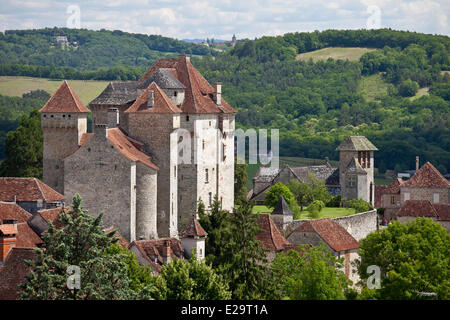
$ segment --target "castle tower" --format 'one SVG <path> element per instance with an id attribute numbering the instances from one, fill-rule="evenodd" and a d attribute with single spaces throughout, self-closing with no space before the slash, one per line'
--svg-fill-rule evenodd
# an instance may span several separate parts
<path id="1" fill-rule="evenodd" d="M 157 180 L 157 225 L 159 237 L 178 237 L 178 205 L 177 201 L 178 195 L 177 177 L 178 173 L 177 165 L 178 161 L 177 145 L 176 134 L 172 134 L 179 126 L 181 109 L 177 108 L 157 84 L 153 82 L 141 94 L 125 113 L 128 117 L 128 124 L 129 136 L 144 143 L 143 150 L 148 154 L 152 156 L 152 160 L 159 168 Z M 141 195 L 137 194 L 137 203 L 138 207 L 145 194 Z M 139 181 L 145 179 L 144 177 L 139 177 Z"/>
<path id="2" fill-rule="evenodd" d="M 205 243 L 207 235 L 208 235 L 194 216 L 191 220 L 190 223 L 186 224 L 180 232 L 181 243 L 184 250 L 186 256 L 189 258 L 192 256 L 192 253 L 196 254 L 198 260 L 202 260 L 206 257 L 205 250 Z"/>
<path id="3" fill-rule="evenodd" d="M 87 115 L 90 111 L 84 105 L 66 81 L 63 81 L 44 106 L 39 111 L 41 114 L 41 124 L 43 132 L 43 181 L 48 185 L 60 193 L 64 195 L 64 158 L 72 154 L 78 149 L 82 135 L 86 133 L 87 125 Z"/>
<path id="4" fill-rule="evenodd" d="M 338 146 L 336 150 L 340 152 L 339 175 L 341 190 L 341 197 L 349 199 L 362 199 L 373 204 L 374 204 L 374 161 L 373 152 L 378 150 L 365 136 L 350 136 Z"/>

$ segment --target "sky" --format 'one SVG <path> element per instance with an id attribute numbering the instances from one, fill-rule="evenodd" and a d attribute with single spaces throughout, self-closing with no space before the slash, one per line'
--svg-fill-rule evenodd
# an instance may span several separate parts
<path id="1" fill-rule="evenodd" d="M 0 31 L 15 29 L 33 29 L 49 27 L 71 27 L 95 30 L 103 29 L 118 30 L 135 33 L 156 34 L 179 39 L 202 39 L 211 38 L 228 40 L 235 34 L 240 39 L 279 35 L 291 32 L 296 32 L 332 29 L 359 29 L 388 28 L 426 33 L 450 35 L 449 20 L 450 0 L 337 0 L 333 1 L 315 0 L 229 0 L 213 1 L 139 0 L 83 0 L 79 1 L 51 0 L 0 0 Z"/>

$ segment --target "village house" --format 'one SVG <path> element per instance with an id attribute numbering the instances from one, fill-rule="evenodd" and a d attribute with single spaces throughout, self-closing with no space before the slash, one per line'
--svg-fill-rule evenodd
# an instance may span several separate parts
<path id="1" fill-rule="evenodd" d="M 292 231 L 286 239 L 294 245 L 304 244 L 308 244 L 312 246 L 316 246 L 323 243 L 330 249 L 333 255 L 339 258 L 344 258 L 344 263 L 343 270 L 346 276 L 355 283 L 359 281 L 359 278 L 355 270 L 352 270 L 352 262 L 359 258 L 358 252 L 359 244 L 357 240 L 341 226 L 331 219 L 311 219 L 313 220 L 308 220 Z"/>
<path id="2" fill-rule="evenodd" d="M 440 224 L 447 229 L 448 232 L 450 232 L 450 204 L 433 204 L 427 200 L 407 200 L 399 210 L 396 215 L 397 220 L 404 223 L 410 221 L 414 220 L 418 217 L 424 217 L 431 218 L 435 222 Z"/>
<path id="3" fill-rule="evenodd" d="M 17 203 L 20 207 L 33 214 L 42 209 L 59 208 L 63 207 L 65 202 L 65 197 L 38 179 L 32 178 L 0 177 L 0 201 Z"/>

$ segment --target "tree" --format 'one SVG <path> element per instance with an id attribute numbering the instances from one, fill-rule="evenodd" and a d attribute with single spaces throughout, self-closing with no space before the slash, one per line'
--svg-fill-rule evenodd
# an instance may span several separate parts
<path id="1" fill-rule="evenodd" d="M 41 178 L 42 176 L 43 165 L 42 161 L 43 155 L 43 136 L 40 121 L 40 115 L 37 109 L 33 109 L 28 116 L 24 116 L 20 119 L 18 128 L 14 131 L 7 132 L 5 146 L 5 152 L 7 159 L 0 164 L 0 176 L 27 177 L 34 177 Z"/>
<path id="2" fill-rule="evenodd" d="M 319 200 L 315 200 L 309 205 L 307 209 L 310 213 L 310 217 L 313 218 L 318 218 L 319 216 L 320 211 L 325 207 L 325 204 L 321 201 Z"/>
<path id="3" fill-rule="evenodd" d="M 166 264 L 162 267 L 160 275 L 156 277 L 153 295 L 156 299 L 163 300 L 226 300 L 231 298 L 231 294 L 226 283 L 220 275 L 214 271 L 211 266 L 206 265 L 204 261 L 198 261 L 194 254 L 189 260 L 181 259 L 173 259 L 170 263 Z"/>
<path id="4" fill-rule="evenodd" d="M 266 249 L 260 246 L 260 242 L 256 240 L 256 235 L 262 231 L 256 222 L 257 218 L 252 212 L 253 204 L 244 199 L 234 213 L 230 221 L 230 239 L 225 249 L 228 254 L 226 262 L 220 268 L 226 277 L 231 289 L 233 299 L 263 299 L 269 296 L 270 286 L 271 280 L 268 279 L 268 272 L 266 254 Z"/>
<path id="5" fill-rule="evenodd" d="M 287 298 L 295 300 L 333 300 L 344 299 L 350 282 L 341 270 L 343 258 L 337 259 L 322 242 L 320 245 L 312 248 L 306 245 L 300 246 L 300 251 L 291 250 L 287 252 L 278 253 L 271 266 L 274 277 L 272 281 L 277 285 L 276 295 L 280 298 Z"/>
<path id="6" fill-rule="evenodd" d="M 419 88 L 419 87 L 418 83 L 409 79 L 404 81 L 399 85 L 398 89 L 398 93 L 402 96 L 405 97 L 409 97 L 413 96 L 418 92 Z"/>
<path id="7" fill-rule="evenodd" d="M 135 292 L 129 288 L 129 282 L 126 265 L 122 260 L 122 255 L 106 255 L 105 251 L 114 243 L 118 241 L 113 232 L 106 234 L 101 230 L 102 213 L 96 218 L 89 216 L 81 206 L 82 199 L 77 193 L 73 199 L 71 211 L 60 213 L 59 218 L 64 227 L 57 229 L 52 223 L 42 237 L 44 243 L 42 248 L 36 249 L 38 256 L 36 261 L 26 262 L 33 268 L 26 278 L 26 282 L 21 285 L 22 290 L 19 294 L 22 299 L 47 300 L 69 300 L 126 299 L 138 298 Z M 69 266 L 79 267 L 80 273 L 80 287 L 70 289 L 67 283 Z"/>
<path id="8" fill-rule="evenodd" d="M 295 199 L 292 193 L 289 188 L 285 185 L 279 182 L 278 183 L 269 188 L 270 189 L 266 192 L 265 197 L 264 203 L 267 207 L 271 208 L 275 208 L 280 196 L 283 196 L 287 203 L 290 207 L 294 203 Z"/>
<path id="9" fill-rule="evenodd" d="M 236 157 L 235 160 L 235 167 L 234 174 L 235 178 L 234 187 L 234 195 L 235 203 L 239 203 L 240 199 L 244 197 L 247 197 L 247 190 L 246 185 L 248 178 L 247 173 L 247 169 L 248 165 L 246 163 L 242 164 L 238 164 Z"/>
<path id="10" fill-rule="evenodd" d="M 132 251 L 128 249 L 123 247 L 117 243 L 113 243 L 106 251 L 106 255 L 111 256 L 121 256 L 121 261 L 126 264 L 127 270 L 127 274 L 130 281 L 129 287 L 137 293 L 142 292 L 142 290 L 150 289 L 150 288 L 153 283 L 153 278 L 151 268 L 143 266 L 139 263 L 136 257 Z"/>
<path id="11" fill-rule="evenodd" d="M 313 199 L 313 192 L 311 187 L 306 183 L 300 182 L 299 180 L 295 179 L 288 182 L 287 186 L 291 191 L 295 198 L 295 199 L 300 206 L 301 207 L 301 211 L 303 211 L 303 206 L 305 206 L 309 204 Z"/>
<path id="12" fill-rule="evenodd" d="M 230 220 L 230 215 L 228 211 L 223 210 L 217 196 L 215 194 L 210 213 L 206 213 L 204 210 L 204 206 L 202 202 L 199 203 L 199 208 L 198 212 L 199 216 L 199 222 L 208 234 L 205 244 L 206 258 L 205 256 L 207 262 L 212 264 L 213 267 L 217 267 L 223 264 L 226 259 L 228 254 L 225 250 L 226 245 L 229 239 L 229 231 L 228 227 Z"/>
<path id="13" fill-rule="evenodd" d="M 450 234 L 439 224 L 428 218 L 420 217 L 405 224 L 395 221 L 386 228 L 370 234 L 365 238 L 361 240 L 359 249 L 360 261 L 357 261 L 357 267 L 362 283 L 366 287 L 368 278 L 372 275 L 367 273 L 368 267 L 372 265 L 379 266 L 381 273 L 381 289 L 373 291 L 373 296 L 379 299 L 419 299 L 418 292 L 432 292 L 437 294 L 439 299 L 448 300 L 450 296 Z"/>

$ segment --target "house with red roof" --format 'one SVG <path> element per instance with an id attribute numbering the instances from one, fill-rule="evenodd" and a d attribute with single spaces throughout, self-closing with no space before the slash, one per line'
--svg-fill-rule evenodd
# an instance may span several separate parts
<path id="1" fill-rule="evenodd" d="M 222 85 L 218 82 L 212 87 L 192 64 L 188 55 L 181 55 L 177 58 L 164 58 L 159 60 L 137 81 L 111 82 L 100 95 L 89 103 L 89 109 L 85 106 L 67 82 L 62 83 L 40 111 L 42 115 L 41 122 L 44 135 L 43 181 L 70 200 L 77 193 L 81 194 L 85 208 L 94 216 L 104 211 L 104 225 L 115 225 L 127 241 L 162 237 L 171 238 L 178 236 L 179 226 L 188 224 L 200 198 L 209 207 L 215 194 L 219 194 L 222 208 L 231 211 L 234 205 L 234 120 L 236 112 L 222 97 Z M 92 130 L 88 133 L 87 116 L 92 111 Z"/>
<path id="2" fill-rule="evenodd" d="M 298 227 L 292 231 L 286 239 L 294 245 L 304 244 L 308 244 L 312 246 L 316 246 L 323 242 L 331 251 L 331 253 L 339 258 L 344 258 L 344 265 L 343 270 L 346 276 L 355 283 L 360 280 L 355 270 L 352 270 L 352 262 L 359 258 L 358 252 L 359 244 L 357 240 L 340 225 L 331 219 L 326 219 L 313 219 L 305 221 Z"/>
<path id="3" fill-rule="evenodd" d="M 450 232 L 450 204 L 434 204 L 427 200 L 407 200 L 399 210 L 397 213 L 397 220 L 404 223 L 410 221 L 414 220 L 418 217 L 422 217 L 431 218 L 435 222 L 440 224 L 447 229 L 448 232 Z"/>
<path id="4" fill-rule="evenodd" d="M 0 177 L 0 201 L 17 203 L 20 207 L 33 214 L 42 209 L 60 208 L 64 205 L 65 197 L 38 179 L 36 178 Z"/>

